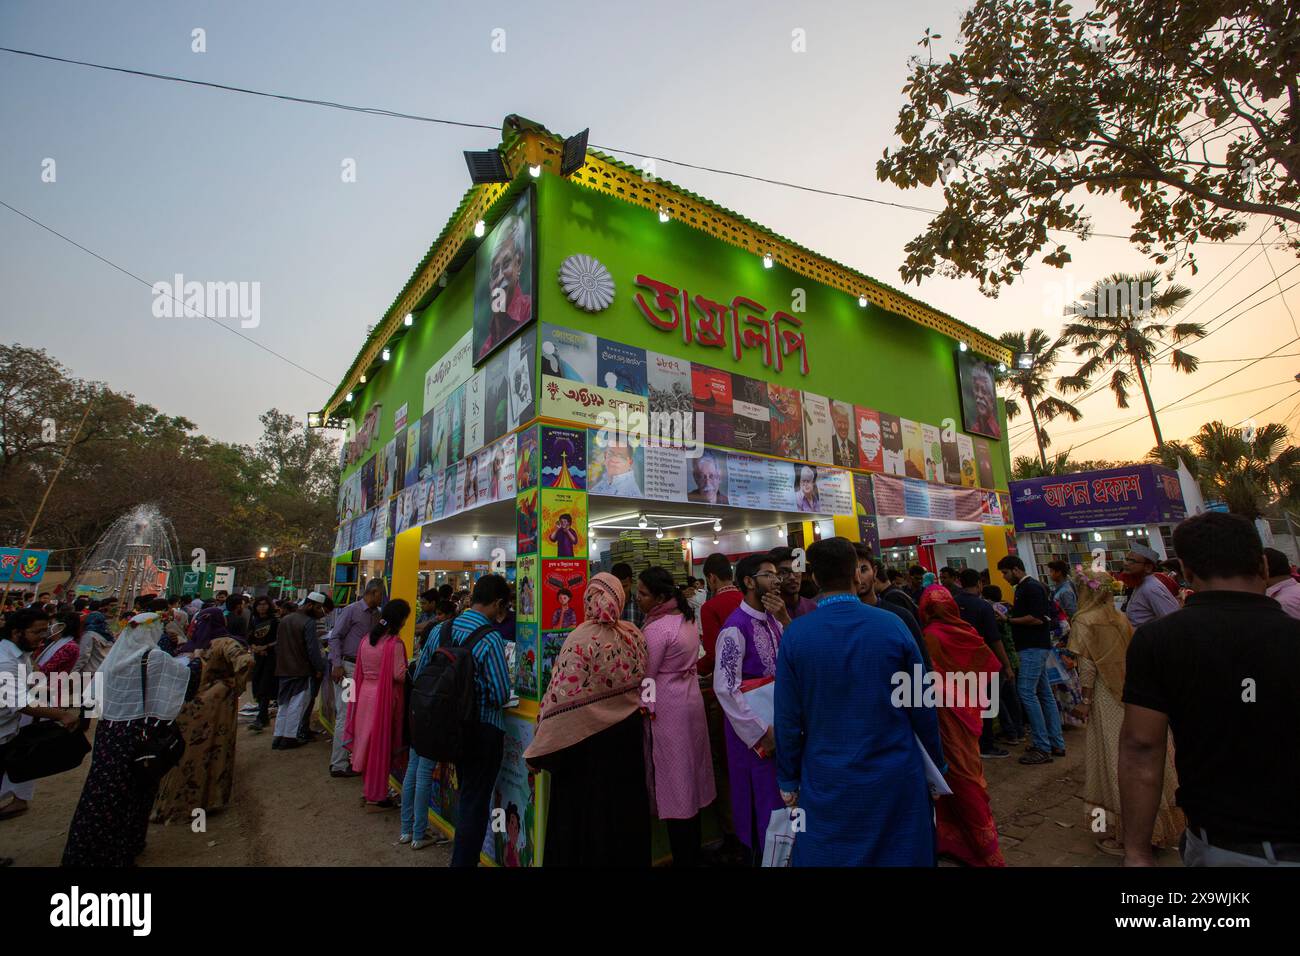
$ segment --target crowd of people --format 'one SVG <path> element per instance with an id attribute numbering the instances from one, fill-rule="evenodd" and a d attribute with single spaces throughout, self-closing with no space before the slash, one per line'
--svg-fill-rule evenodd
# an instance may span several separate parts
<path id="1" fill-rule="evenodd" d="M 1300 703 L 1300 581 L 1283 553 L 1263 547 L 1249 521 L 1213 512 L 1184 520 L 1174 532 L 1175 563 L 1135 543 L 1120 574 L 1053 561 L 1040 582 L 1013 553 L 996 564 L 1011 593 L 975 569 L 890 569 L 859 544 L 837 537 L 732 559 L 715 552 L 702 563 L 702 581 L 620 563 L 590 579 L 583 595 L 583 621 L 568 633 L 540 697 L 536 731 L 523 756 L 531 770 L 550 773 L 544 864 L 589 866 L 650 864 L 653 821 L 662 821 L 674 866 L 759 865 L 778 859 L 797 865 L 1004 865 L 982 763 L 1024 745 L 1018 763 L 1037 768 L 1064 757 L 1068 729 L 1085 749 L 1083 795 L 1100 849 L 1142 866 L 1161 848 L 1179 847 L 1188 865 L 1300 865 L 1300 745 L 1283 728 Z M 504 749 L 504 714 L 513 703 L 514 586 L 488 573 L 460 592 L 448 585 L 422 593 L 416 610 L 372 581 L 345 607 L 314 591 L 300 603 L 222 594 L 209 601 L 144 595 L 124 610 L 114 601 L 61 603 L 23 594 L 5 614 L 0 672 L 101 674 L 102 704 L 86 779 L 62 857 L 67 865 L 131 865 L 143 849 L 150 823 L 189 822 L 196 809 L 215 813 L 230 802 L 240 717 L 254 735 L 273 727 L 272 750 L 295 749 L 330 736 L 329 777 L 361 777 L 364 813 L 398 810 L 398 842 L 417 851 L 446 839 L 430 829 L 427 810 L 438 761 L 417 752 L 408 726 L 415 682 L 460 653 L 468 668 L 467 714 L 454 764 L 460 794 L 451 865 L 478 865 Z M 79 709 L 18 699 L 0 709 L 0 770 L 17 750 L 21 729 L 35 721 L 86 731 Z M 28 812 L 34 787 L 4 778 L 0 822 Z M 140 755 L 165 754 L 171 733 L 178 760 L 142 764 Z M 705 846 L 705 811 L 716 821 L 722 841 Z M 414 613 L 415 647 L 410 655 L 400 634 Z M 328 735 L 312 728 L 317 704 Z"/>

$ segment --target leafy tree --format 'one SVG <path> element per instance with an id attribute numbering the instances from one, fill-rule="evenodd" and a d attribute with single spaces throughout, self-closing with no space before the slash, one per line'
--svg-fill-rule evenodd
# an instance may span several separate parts
<path id="1" fill-rule="evenodd" d="M 1149 386 L 1147 371 L 1157 358 L 1158 349 L 1167 342 L 1172 346 L 1169 354 L 1171 366 L 1175 372 L 1193 373 L 1199 365 L 1198 359 L 1177 346 L 1185 340 L 1205 336 L 1204 325 L 1192 322 L 1172 324 L 1161 321 L 1179 311 L 1191 295 L 1191 290 L 1175 283 L 1161 290 L 1159 273 L 1149 271 L 1137 275 L 1115 274 L 1093 285 L 1066 313 L 1077 317 L 1062 330 L 1062 340 L 1074 343 L 1075 354 L 1090 356 L 1075 374 L 1088 380 L 1106 367 L 1113 367 L 1109 385 L 1120 408 L 1129 408 L 1129 391 L 1135 375 L 1142 392 L 1158 446 L 1164 444 Z"/>
<path id="2" fill-rule="evenodd" d="M 1062 341 L 1054 341 L 1041 329 L 1035 328 L 1027 332 L 1008 332 L 999 337 L 999 342 L 1013 353 L 1031 353 L 1034 357 L 1033 365 L 1028 369 L 1014 368 L 998 373 L 999 380 L 1012 394 L 1005 398 L 1006 415 L 1010 421 L 1022 413 L 1021 401 L 1030 416 L 1036 440 L 1040 465 L 1044 473 L 1049 473 L 1045 449 L 1050 446 L 1051 440 L 1044 426 L 1062 415 L 1077 422 L 1083 415 L 1072 403 L 1049 393 L 1051 372 L 1057 362 Z M 1079 391 L 1086 387 L 1088 381 L 1082 375 L 1062 376 L 1057 381 L 1058 387 L 1066 391 Z"/>
<path id="3" fill-rule="evenodd" d="M 1190 441 L 1191 448 L 1169 444 L 1151 450 L 1147 460 L 1170 464 L 1170 458 L 1184 458 L 1190 450 L 1196 466 L 1193 472 L 1205 492 L 1226 502 L 1231 512 L 1253 518 L 1261 516 L 1268 506 L 1280 500 L 1293 500 L 1300 491 L 1300 449 L 1288 443 L 1286 425 L 1274 422 L 1250 432 L 1227 426 L 1218 420 L 1203 425 Z"/>
<path id="4" fill-rule="evenodd" d="M 1134 213 L 1129 239 L 1158 263 L 1197 265 L 1192 249 L 1197 240 L 1224 241 L 1240 234 L 1253 214 L 1267 217 L 1283 232 L 1300 222 L 1300 7 L 1268 0 L 1097 0 L 1094 9 L 1077 11 L 1067 0 L 978 0 L 961 20 L 961 45 L 957 53 L 937 59 L 929 29 L 919 42 L 927 58 L 913 57 L 895 132 L 901 144 L 877 161 L 877 176 L 904 189 L 942 181 L 947 205 L 906 248 L 903 280 L 917 282 L 930 274 L 976 277 L 986 295 L 1013 281 L 1032 256 L 1058 268 L 1071 259 L 1069 251 L 1048 230 L 1087 234 L 1092 230 L 1085 202 L 1089 194 L 1113 195 Z M 1291 231 L 1286 242 L 1300 251 L 1300 233 Z"/>

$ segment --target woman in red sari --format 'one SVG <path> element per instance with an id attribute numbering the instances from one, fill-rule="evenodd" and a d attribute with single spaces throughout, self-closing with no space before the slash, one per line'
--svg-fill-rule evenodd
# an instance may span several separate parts
<path id="1" fill-rule="evenodd" d="M 355 703 L 349 708 L 344 737 L 345 744 L 350 743 L 353 770 L 363 773 L 364 804 L 367 812 L 380 812 L 397 806 L 389 796 L 388 780 L 395 756 L 404 752 L 402 733 L 404 706 L 404 682 L 407 662 L 405 645 L 399 634 L 410 613 L 409 603 L 395 598 L 384 605 L 380 619 L 368 637 L 363 638 L 358 649 L 354 679 Z"/>
<path id="2" fill-rule="evenodd" d="M 943 751 L 948 763 L 945 779 L 953 794 L 940 797 L 936 806 L 938 851 L 971 866 L 1004 866 L 982 766 L 978 742 L 982 728 L 980 700 L 972 700 L 970 675 L 977 675 L 973 688 L 990 688 L 1001 666 L 978 632 L 961 618 L 958 606 L 948 589 L 934 584 L 923 592 L 920 605 L 924 637 L 934 670 L 947 688 L 962 688 L 961 694 L 944 693 L 939 711 L 939 724 Z"/>

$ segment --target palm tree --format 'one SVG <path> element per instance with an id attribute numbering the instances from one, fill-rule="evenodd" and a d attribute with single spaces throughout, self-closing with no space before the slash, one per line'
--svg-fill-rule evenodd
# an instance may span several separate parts
<path id="1" fill-rule="evenodd" d="M 1190 441 L 1192 448 L 1173 442 L 1151 450 L 1147 459 L 1176 466 L 1178 457 L 1185 461 L 1206 492 L 1223 500 L 1231 512 L 1253 518 L 1259 517 L 1270 503 L 1294 498 L 1300 490 L 1300 449 L 1287 443 L 1287 427 L 1279 423 L 1268 424 L 1250 433 L 1214 421 L 1204 425 Z"/>
<path id="2" fill-rule="evenodd" d="M 1014 368 L 998 373 L 998 381 L 1008 386 L 1013 395 L 1004 399 L 1008 420 L 1016 418 L 1022 411 L 1020 401 L 1026 405 L 1034 430 L 1042 473 L 1050 473 L 1045 449 L 1052 443 L 1044 425 L 1063 415 L 1076 423 L 1083 414 L 1072 404 L 1062 398 L 1049 394 L 1049 376 L 1058 359 L 1060 348 L 1066 343 L 1062 340 L 1053 341 L 1045 331 L 1034 327 L 1028 332 L 1009 332 L 999 336 L 999 342 L 1013 353 L 1030 353 L 1035 357 L 1032 366 L 1026 369 Z M 1080 391 L 1087 386 L 1087 377 L 1078 374 L 1059 378 L 1056 386 L 1063 391 Z"/>
<path id="3" fill-rule="evenodd" d="M 1159 356 L 1157 352 L 1167 341 L 1170 346 L 1170 362 L 1175 371 L 1189 373 L 1196 371 L 1199 360 L 1176 346 L 1185 340 L 1204 336 L 1207 332 L 1201 323 L 1169 324 L 1163 321 L 1183 307 L 1192 293 L 1190 289 L 1174 283 L 1164 290 L 1159 289 L 1160 274 L 1153 270 L 1135 275 L 1116 273 L 1096 283 L 1066 310 L 1065 314 L 1083 317 L 1065 326 L 1061 338 L 1074 344 L 1074 354 L 1089 356 L 1076 374 L 1089 379 L 1107 366 L 1115 366 L 1109 383 L 1120 408 L 1129 408 L 1129 391 L 1135 374 L 1144 397 L 1158 447 L 1163 447 L 1164 443 L 1149 388 L 1148 371 Z"/>
<path id="4" fill-rule="evenodd" d="M 1029 456 L 1017 456 L 1013 463 L 1011 478 L 1015 480 L 1019 480 L 1068 474 L 1082 469 L 1069 460 L 1069 452 L 1065 451 L 1055 456 L 1044 464 Z"/>

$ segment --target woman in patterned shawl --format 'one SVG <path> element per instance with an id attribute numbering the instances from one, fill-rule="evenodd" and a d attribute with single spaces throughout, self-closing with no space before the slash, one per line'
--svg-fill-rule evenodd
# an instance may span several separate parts
<path id="1" fill-rule="evenodd" d="M 650 808 L 646 784 L 641 690 L 647 661 L 646 641 L 637 626 L 619 619 L 626 600 L 619 579 L 605 572 L 592 578 L 584 594 L 586 620 L 569 634 L 554 664 L 550 683 L 541 701 L 536 734 L 524 755 L 531 768 L 550 771 L 551 785 L 543 865 L 550 866 L 647 866 L 650 862 Z"/>

